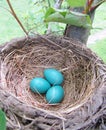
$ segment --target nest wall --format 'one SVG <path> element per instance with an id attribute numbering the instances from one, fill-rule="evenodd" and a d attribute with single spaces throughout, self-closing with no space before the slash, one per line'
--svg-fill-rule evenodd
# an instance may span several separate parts
<path id="1" fill-rule="evenodd" d="M 31 129 L 54 130 L 75 130 L 88 128 L 95 124 L 100 117 L 104 115 L 106 111 L 105 100 L 106 77 L 106 67 L 104 63 L 90 50 L 86 46 L 82 45 L 79 41 L 62 37 L 48 36 L 37 36 L 33 38 L 28 37 L 16 39 L 9 42 L 2 46 L 1 45 L 0 52 L 1 64 L 0 75 L 1 73 L 0 79 L 1 83 L 0 84 L 1 91 L 0 92 L 0 105 L 4 110 L 7 114 L 8 124 L 8 129 Z M 48 104 L 45 99 L 45 96 L 36 93 L 36 94 L 32 93 L 29 88 L 29 83 L 32 78 L 37 77 L 43 77 L 43 70 L 46 68 L 55 68 L 61 71 L 65 78 L 64 82 L 62 85 L 65 91 L 65 95 L 64 99 L 61 103 L 54 105 Z"/>

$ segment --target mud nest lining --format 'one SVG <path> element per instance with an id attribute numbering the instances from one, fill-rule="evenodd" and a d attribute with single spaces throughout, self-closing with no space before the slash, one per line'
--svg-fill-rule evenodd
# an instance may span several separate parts
<path id="1" fill-rule="evenodd" d="M 60 39 L 56 37 L 45 37 L 37 36 L 39 37 L 31 38 L 24 38 L 13 41 L 10 43 L 5 45 L 1 50 L 1 86 L 0 86 L 3 91 L 10 94 L 16 98 L 27 106 L 39 109 L 42 111 L 46 111 L 47 113 L 51 113 L 59 118 L 62 117 L 65 113 L 69 113 L 79 108 L 84 104 L 91 98 L 93 94 L 98 88 L 100 84 L 101 80 L 100 72 L 98 71 L 97 58 L 95 54 L 92 54 L 92 52 L 84 46 L 81 46 L 79 42 L 63 38 Z M 43 72 L 45 68 L 55 68 L 61 71 L 63 74 L 65 78 L 64 82 L 62 85 L 65 91 L 65 96 L 62 102 L 58 104 L 54 105 L 48 104 L 45 99 L 45 94 L 44 96 L 36 93 L 36 94 L 32 93 L 30 89 L 29 88 L 29 83 L 32 78 L 37 77 L 43 77 Z"/>

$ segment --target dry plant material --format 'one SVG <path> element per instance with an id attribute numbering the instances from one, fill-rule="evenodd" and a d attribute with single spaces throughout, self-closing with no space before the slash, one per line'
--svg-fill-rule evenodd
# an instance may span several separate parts
<path id="1" fill-rule="evenodd" d="M 1 78 L 0 88 L 5 92 L 13 96 L 14 97 L 27 107 L 30 107 L 36 110 L 40 111 L 45 112 L 45 116 L 39 115 L 42 119 L 42 123 L 44 117 L 47 126 L 51 128 L 55 126 L 56 130 L 60 127 L 60 128 L 64 127 L 64 121 L 72 118 L 74 114 L 78 116 L 79 113 L 75 114 L 78 109 L 84 109 L 84 105 L 91 100 L 93 95 L 97 90 L 100 84 L 101 80 L 104 80 L 103 74 L 102 77 L 99 70 L 100 69 L 102 62 L 97 58 L 95 54 L 92 54 L 92 52 L 84 46 L 80 46 L 80 44 L 76 39 L 75 41 L 63 38 L 60 39 L 56 37 L 43 36 L 38 36 L 35 38 L 24 38 L 17 41 L 13 41 L 1 47 Z M 51 105 L 46 102 L 45 97 L 39 94 L 33 94 L 29 88 L 29 83 L 31 79 L 38 76 L 43 77 L 43 70 L 46 68 L 55 68 L 61 71 L 65 78 L 64 82 L 62 85 L 65 91 L 65 95 L 64 100 L 60 103 L 56 105 Z M 51 127 L 47 125 L 48 120 L 48 116 L 52 118 L 57 118 L 57 120 L 55 119 Z M 37 121 L 37 117 L 33 122 L 32 120 L 31 125 L 25 126 L 25 129 L 32 126 Z M 83 118 L 84 120 L 88 118 L 89 114 L 90 113 L 86 113 Z M 59 119 L 63 120 L 62 121 L 62 126 L 57 124 Z M 69 128 L 80 128 L 77 125 L 73 126 L 69 126 Z M 76 122 L 81 124 L 80 120 L 78 121 L 76 116 Z M 44 122 L 41 126 L 45 129 Z M 24 118 L 19 113 L 18 114 L 19 117 Z M 33 117 L 29 117 L 32 119 L 33 120 Z M 39 129 L 41 127 L 38 125 Z M 85 109 L 84 113 L 87 110 Z M 25 117 L 29 118 L 26 115 Z M 74 42 L 78 42 L 77 44 Z"/>

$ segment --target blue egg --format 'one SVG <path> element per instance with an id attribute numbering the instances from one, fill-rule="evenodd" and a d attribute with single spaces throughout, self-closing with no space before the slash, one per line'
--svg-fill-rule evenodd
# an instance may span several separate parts
<path id="1" fill-rule="evenodd" d="M 58 85 L 62 84 L 62 83 L 64 79 L 64 78 L 61 72 L 57 70 L 52 68 L 47 68 L 49 69 L 45 69 L 44 72 L 44 76 L 48 81 L 50 84 L 54 85 Z"/>
<path id="2" fill-rule="evenodd" d="M 51 104 L 54 104 L 59 103 L 63 100 L 64 96 L 64 88 L 63 90 L 62 86 L 54 86 L 49 89 L 48 90 L 46 94 L 46 101 Z"/>
<path id="3" fill-rule="evenodd" d="M 42 94 L 46 93 L 47 91 L 51 86 L 48 81 L 40 77 L 35 77 L 37 78 L 33 78 L 30 82 L 30 88 L 32 91 L 33 92 L 39 93 Z"/>

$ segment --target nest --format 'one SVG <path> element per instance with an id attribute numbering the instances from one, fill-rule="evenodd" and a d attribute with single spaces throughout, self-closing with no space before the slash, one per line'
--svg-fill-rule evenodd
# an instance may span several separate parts
<path id="1" fill-rule="evenodd" d="M 33 38 L 27 37 L 15 39 L 7 43 L 0 48 L 0 59 L 1 57 L 0 70 L 1 75 L 0 78 L 0 107 L 6 112 L 7 118 L 7 128 L 11 130 L 16 130 L 14 129 L 23 130 L 76 130 L 91 129 L 97 122 L 100 118 L 105 116 L 106 112 L 105 97 L 106 99 L 106 65 L 90 50 L 86 46 L 82 46 L 80 42 L 76 40 L 60 37 L 60 38 L 53 36 L 37 36 Z M 43 77 L 43 72 L 45 68 L 55 68 L 61 71 L 65 78 L 64 82 L 62 85 L 65 91 L 65 95 L 64 100 L 60 103 L 55 105 L 47 103 L 45 99 L 45 95 L 41 95 L 37 93 L 32 93 L 29 87 L 29 83 L 32 78 L 37 77 Z"/>

